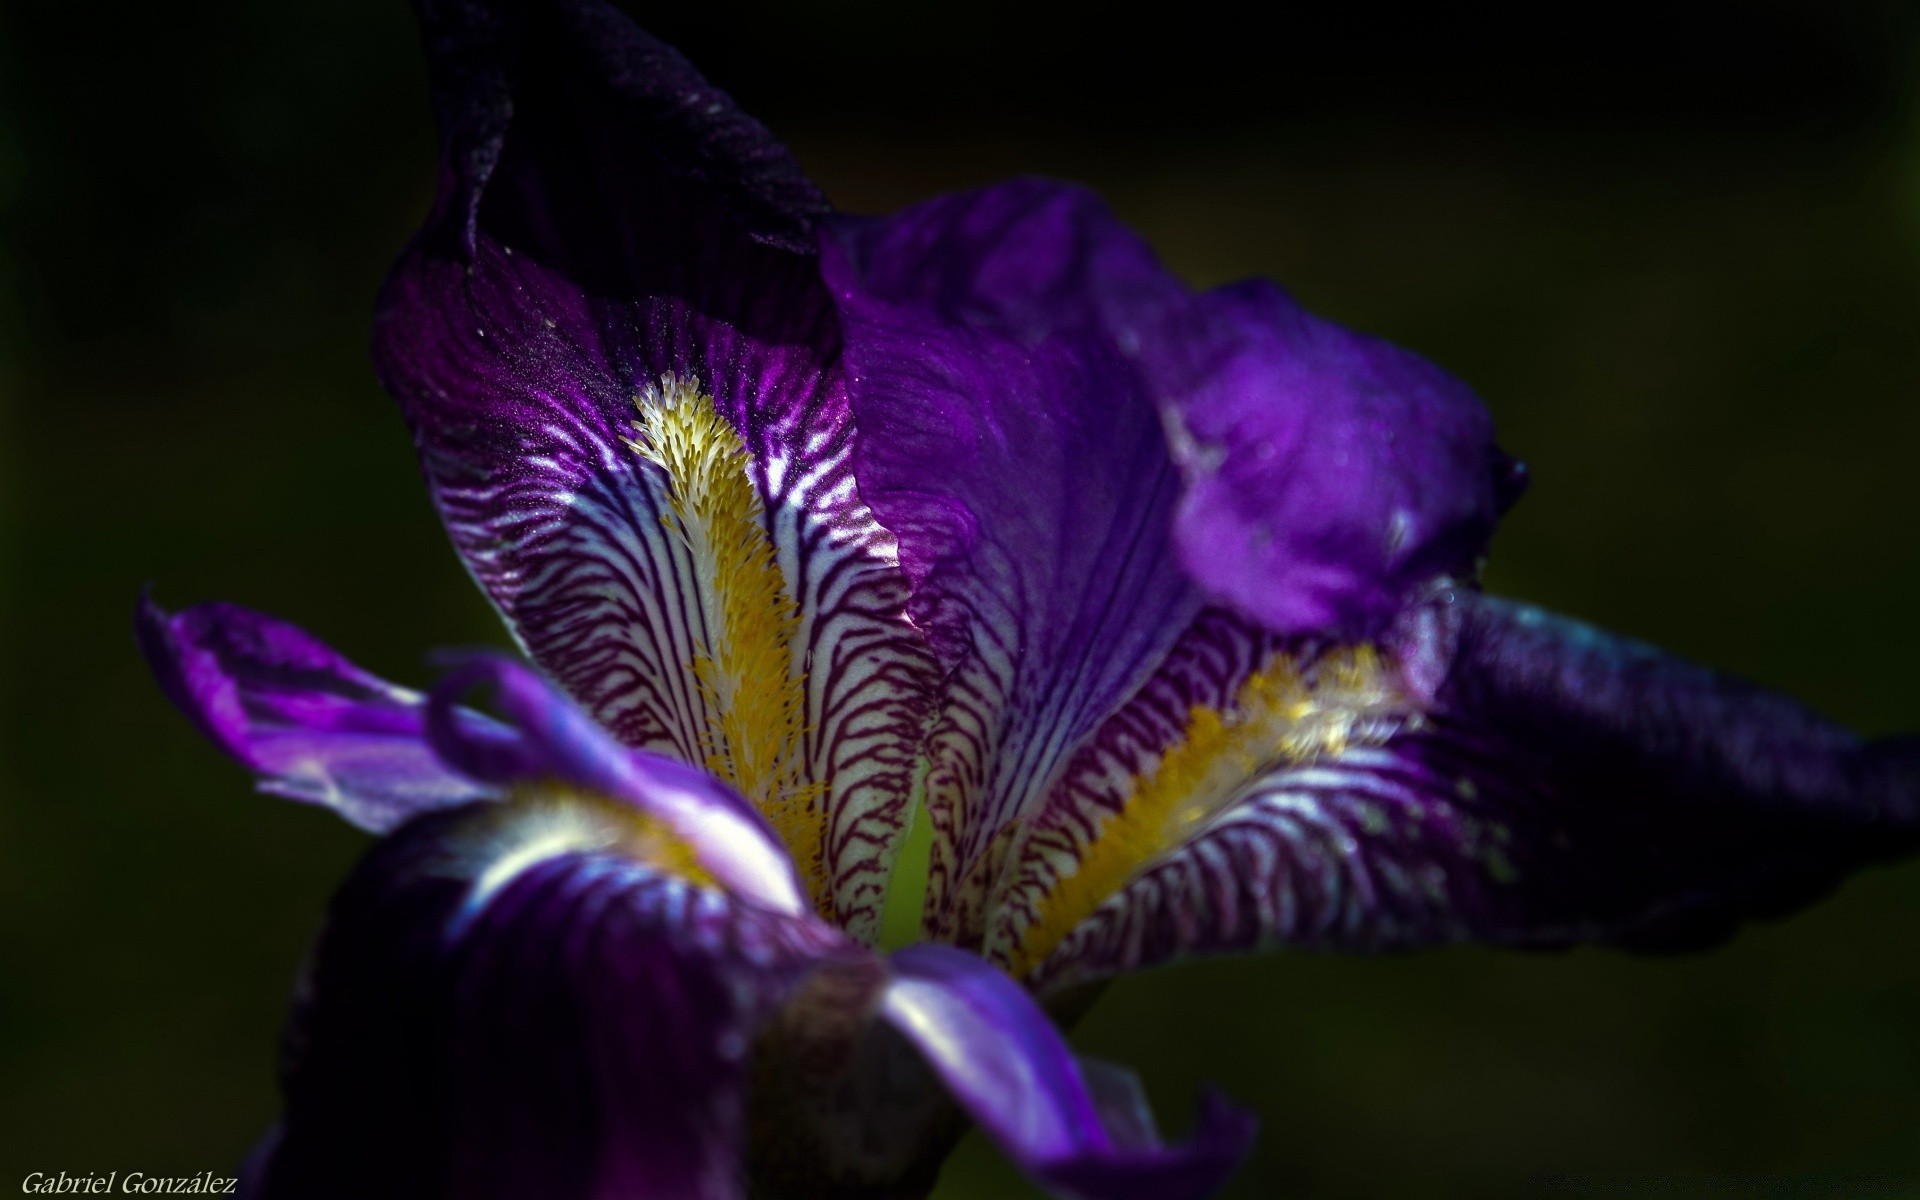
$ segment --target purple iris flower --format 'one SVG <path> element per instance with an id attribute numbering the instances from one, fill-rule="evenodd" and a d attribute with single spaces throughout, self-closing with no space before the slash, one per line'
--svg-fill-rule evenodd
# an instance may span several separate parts
<path id="1" fill-rule="evenodd" d="M 1468 389 L 1415 355 L 1315 318 L 1263 281 L 1192 293 L 1087 192 L 1034 179 L 936 199 L 882 219 L 836 214 L 769 134 L 666 47 L 597 0 L 502 4 L 422 3 L 443 152 L 439 197 L 380 298 L 374 345 L 455 546 L 533 664 L 470 655 L 428 696 L 385 683 L 296 627 L 229 605 L 139 612 L 140 637 L 168 694 L 270 792 L 329 807 L 381 838 L 335 899 L 296 1003 L 284 1064 L 285 1113 L 247 1172 L 259 1197 L 881 1197 L 921 1195 L 969 1120 L 1053 1193 L 1093 1199 L 1204 1197 L 1223 1185 L 1252 1142 L 1252 1119 L 1210 1095 L 1187 1142 L 1163 1144 L 1130 1074 L 1072 1056 L 1047 1012 L 1071 1014 L 1103 979 L 1193 956 L 1284 947 L 1373 952 L 1453 943 L 1682 949 L 1808 901 L 1858 865 L 1911 852 L 1920 838 L 1920 740 L 1864 741 L 1784 697 L 1477 589 L 1478 559 L 1525 479 Z M 884 955 L 873 947 L 897 851 L 916 810 L 934 834 L 920 945 Z"/>

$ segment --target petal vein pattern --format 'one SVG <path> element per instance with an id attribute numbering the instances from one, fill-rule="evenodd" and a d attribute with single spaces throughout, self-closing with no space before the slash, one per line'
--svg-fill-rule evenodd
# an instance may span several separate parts
<path id="1" fill-rule="evenodd" d="M 764 526 L 763 504 L 749 477 L 750 458 L 743 442 L 718 414 L 708 396 L 670 375 L 634 398 L 639 417 L 627 445 L 664 472 L 669 500 L 661 523 L 691 561 L 691 585 L 698 598 L 697 648 L 690 663 L 702 703 L 701 750 L 707 768 L 759 803 L 780 832 L 824 914 L 833 915 L 823 856 L 823 784 L 804 782 L 805 663 L 795 661 L 793 647 L 800 620 Z"/>
<path id="2" fill-rule="evenodd" d="M 468 566 L 529 655 L 623 742 L 720 771 L 780 825 L 822 911 L 858 938 L 872 940 L 894 848 L 905 824 L 914 760 L 935 667 L 909 622 L 893 541 L 857 496 L 849 472 L 853 433 L 839 376 L 806 355 L 750 348 L 722 327 L 707 328 L 704 348 L 675 344 L 673 325 L 693 318 L 677 309 L 660 324 L 663 344 L 632 345 L 634 331 L 618 313 L 581 313 L 577 295 L 543 265 L 483 240 L 472 268 L 421 261 L 397 275 L 387 297 L 382 371 L 407 404 L 438 507 Z M 695 485 L 662 466 L 674 439 L 706 457 L 703 497 L 690 505 L 676 488 Z M 435 294 L 454 291 L 475 324 L 462 324 Z M 724 509 L 730 533 L 719 533 L 712 519 Z"/>
<path id="3" fill-rule="evenodd" d="M 1275 767 L 1307 768 L 1386 738 L 1409 721 L 1408 702 L 1372 646 L 1331 646 L 1264 633 L 1228 614 L 1212 609 L 1195 622 L 1148 684 L 1092 737 L 1063 772 L 1013 857 L 989 935 L 988 954 L 1020 978 L 1035 970 L 1065 938 L 1133 880 L 1210 828 L 1230 820 L 1251 799 L 1256 782 Z"/>

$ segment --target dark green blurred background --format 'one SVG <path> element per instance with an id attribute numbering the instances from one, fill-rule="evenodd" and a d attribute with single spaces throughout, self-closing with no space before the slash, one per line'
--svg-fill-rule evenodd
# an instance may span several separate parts
<path id="1" fill-rule="evenodd" d="M 1027 170 L 1093 182 L 1198 283 L 1270 274 L 1323 313 L 1413 346 L 1477 386 L 1536 483 L 1497 541 L 1489 583 L 1791 690 L 1868 731 L 1920 728 L 1920 124 L 1910 8 L 1891 4 L 1497 5 L 1459 14 L 1284 9 L 1264 28 L 1210 4 L 1186 3 L 1118 23 L 1117 10 L 994 2 L 928 8 L 839 0 L 807 10 L 766 4 L 644 14 L 779 131 L 842 206 L 873 209 Z M 419 683 L 428 647 L 499 638 L 436 528 L 398 416 L 372 380 L 363 345 L 372 292 L 429 195 L 433 153 L 412 26 L 398 3 L 296 1 L 84 6 L 11 0 L 0 16 L 0 1024 L 0 1190 L 29 1170 L 186 1172 L 231 1165 L 274 1114 L 274 1047 L 290 982 L 327 895 L 365 841 L 327 815 L 262 798 L 163 704 L 134 653 L 127 615 L 143 580 L 169 605 L 226 597 L 299 620 L 381 673 Z M 1194 966 L 1116 984 L 1075 1036 L 1083 1049 L 1140 1066 L 1169 1125 L 1183 1126 L 1195 1086 L 1211 1079 L 1264 1114 L 1264 1137 L 1234 1196 L 1546 1196 L 1540 1174 L 1720 1175 L 1669 1194 L 1854 1195 L 1875 1172 L 1920 1188 L 1920 866 L 1868 872 L 1814 911 L 1697 958 L 1642 961 L 1603 951 L 1529 958 L 1468 950 L 1375 961 L 1286 956 Z M 956 1158 L 939 1198 L 1026 1193 L 977 1137 Z"/>

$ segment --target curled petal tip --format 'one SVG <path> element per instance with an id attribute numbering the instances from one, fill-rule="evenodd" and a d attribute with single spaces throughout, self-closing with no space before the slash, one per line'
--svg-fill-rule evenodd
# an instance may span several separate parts
<path id="1" fill-rule="evenodd" d="M 466 719 L 466 711 L 457 702 L 475 688 L 498 678 L 494 665 L 475 656 L 468 656 L 432 690 L 427 704 L 426 737 L 435 754 L 450 767 L 474 779 L 497 784 L 511 783 L 545 775 L 545 764 L 517 731 L 476 724 Z"/>

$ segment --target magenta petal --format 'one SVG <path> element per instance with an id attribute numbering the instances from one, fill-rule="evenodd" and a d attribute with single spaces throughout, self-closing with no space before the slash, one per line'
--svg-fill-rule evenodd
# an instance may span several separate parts
<path id="1" fill-rule="evenodd" d="M 164 692 L 215 744 L 258 773 L 263 791 L 331 808 L 353 824 L 376 833 L 390 830 L 416 814 L 495 795 L 496 788 L 450 769 L 429 749 L 424 728 L 426 698 L 369 674 L 296 626 L 238 606 L 208 603 L 171 616 L 144 596 L 136 613 L 136 635 Z M 464 708 L 445 714 L 473 744 L 498 743 L 508 736 L 504 728 Z"/>
<path id="2" fill-rule="evenodd" d="M 741 1175 L 749 1043 L 760 1022 L 817 963 L 849 953 L 843 937 L 814 920 L 784 917 L 609 855 L 571 852 L 530 865 L 492 893 L 471 918 L 461 918 L 492 859 L 472 854 L 470 828 L 492 814 L 474 809 L 426 818 L 379 845 L 336 897 L 289 1036 L 283 1122 L 253 1173 L 265 1200 L 334 1200 L 346 1196 L 416 1200 L 598 1200 L 634 1196 L 735 1200 L 744 1193 Z"/>
<path id="3" fill-rule="evenodd" d="M 982 959 L 951 947 L 928 944 L 897 951 L 890 960 L 893 975 L 880 1012 L 917 1047 L 958 1103 L 988 1135 L 1034 1179 L 1057 1194 L 1088 1200 L 1200 1200 L 1221 1188 L 1244 1159 L 1255 1133 L 1255 1119 L 1211 1094 L 1203 1096 L 1196 1131 L 1187 1144 L 1160 1146 L 1149 1122 L 1132 1101 L 1117 1103 L 1109 1086 L 1098 1096 L 1048 1016 L 1021 986 Z"/>

